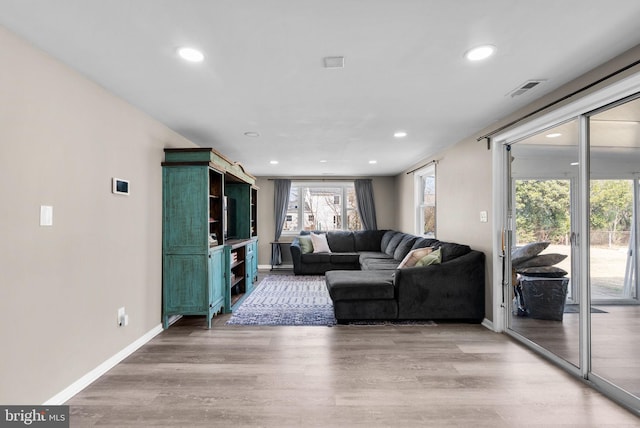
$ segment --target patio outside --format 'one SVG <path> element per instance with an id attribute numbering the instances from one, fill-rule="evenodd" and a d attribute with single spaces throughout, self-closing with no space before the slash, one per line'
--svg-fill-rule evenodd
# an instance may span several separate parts
<path id="1" fill-rule="evenodd" d="M 628 248 L 627 246 L 613 245 L 611 247 L 605 246 L 591 246 L 591 252 L 590 256 L 591 260 L 590 268 L 591 278 L 591 290 L 592 300 L 605 299 L 618 299 L 623 297 L 624 276 L 626 268 Z M 570 245 L 555 245 L 551 244 L 543 253 L 556 253 L 568 255 L 566 259 L 555 265 L 569 272 L 569 277 L 571 276 L 570 255 Z"/>

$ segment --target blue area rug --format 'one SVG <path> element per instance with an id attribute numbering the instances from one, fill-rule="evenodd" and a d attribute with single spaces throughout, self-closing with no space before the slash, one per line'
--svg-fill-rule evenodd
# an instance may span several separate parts
<path id="1" fill-rule="evenodd" d="M 324 276 L 271 275 L 264 278 L 253 291 L 233 313 L 226 325 L 263 325 L 320 326 L 331 326 L 336 324 L 333 311 L 333 306 L 326 287 Z"/>

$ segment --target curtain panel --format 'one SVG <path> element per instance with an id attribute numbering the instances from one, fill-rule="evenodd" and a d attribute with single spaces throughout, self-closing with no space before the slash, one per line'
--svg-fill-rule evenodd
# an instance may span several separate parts
<path id="1" fill-rule="evenodd" d="M 355 179 L 354 185 L 357 203 L 357 207 L 364 230 L 377 230 L 377 225 L 375 208 L 374 199 L 372 181 L 371 179 Z"/>
<path id="2" fill-rule="evenodd" d="M 289 196 L 291 185 L 291 180 L 287 179 L 276 179 L 274 182 L 274 208 L 275 230 L 275 237 L 274 241 L 278 242 L 282 232 L 286 217 L 289 201 Z M 282 257 L 280 245 L 271 245 L 272 249 L 271 262 L 272 266 L 278 265 L 282 264 Z"/>

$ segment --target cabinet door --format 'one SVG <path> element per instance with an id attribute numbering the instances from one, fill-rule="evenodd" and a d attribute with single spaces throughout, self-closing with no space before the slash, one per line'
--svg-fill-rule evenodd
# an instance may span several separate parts
<path id="1" fill-rule="evenodd" d="M 165 253 L 173 253 L 190 254 L 199 253 L 206 254 L 208 246 L 209 223 L 208 218 L 209 203 L 208 176 L 208 167 L 176 167 L 172 166 L 163 168 L 163 227 L 164 249 Z"/>
<path id="2" fill-rule="evenodd" d="M 227 196 L 235 201 L 235 212 L 229 214 L 229 227 L 235 231 L 235 238 L 245 239 L 251 237 L 251 221 L 250 194 L 251 188 L 249 184 L 241 183 L 225 183 L 225 194 Z"/>
<path id="3" fill-rule="evenodd" d="M 225 297 L 224 293 L 225 289 L 224 272 L 224 267 L 223 262 L 224 254 L 221 249 L 211 249 L 209 252 L 209 263 L 208 267 L 209 275 L 209 283 L 210 305 L 216 313 L 224 304 Z"/>
<path id="4" fill-rule="evenodd" d="M 248 293 L 253 290 L 253 285 L 254 279 L 253 270 L 252 265 L 253 267 L 255 255 L 251 244 L 247 245 L 245 264 L 246 264 L 245 273 L 246 292 Z"/>
<path id="5" fill-rule="evenodd" d="M 255 285 L 257 285 L 258 269 L 258 241 L 254 240 L 251 245 L 252 245 L 253 261 L 252 260 L 251 270 L 253 277 L 254 286 Z"/>
<path id="6" fill-rule="evenodd" d="M 207 275 L 207 255 L 165 255 L 163 260 L 164 276 L 164 301 L 165 313 L 196 313 L 208 310 L 207 287 L 208 278 Z"/>

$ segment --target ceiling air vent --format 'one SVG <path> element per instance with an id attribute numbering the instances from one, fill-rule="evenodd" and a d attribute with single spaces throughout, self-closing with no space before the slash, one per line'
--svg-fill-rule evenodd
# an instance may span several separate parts
<path id="1" fill-rule="evenodd" d="M 516 97 L 522 95 L 527 92 L 536 87 L 545 81 L 544 79 L 539 79 L 537 80 L 530 80 L 519 86 L 508 94 L 512 97 Z"/>
<path id="2" fill-rule="evenodd" d="M 344 57 L 342 56 L 337 56 L 333 57 L 325 57 L 324 60 L 324 67 L 327 68 L 344 68 Z"/>

